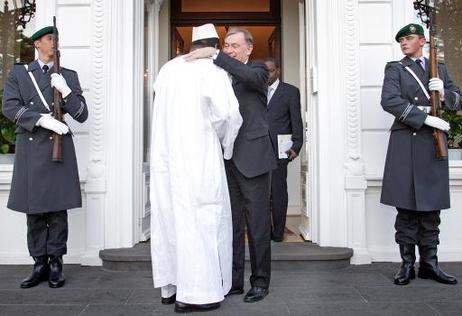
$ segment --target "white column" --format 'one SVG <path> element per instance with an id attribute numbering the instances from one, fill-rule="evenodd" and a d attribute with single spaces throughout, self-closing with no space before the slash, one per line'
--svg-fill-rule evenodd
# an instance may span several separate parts
<path id="1" fill-rule="evenodd" d="M 93 35 L 92 40 L 92 70 L 91 97 L 92 101 L 90 115 L 91 124 L 90 133 L 89 156 L 86 185 L 85 186 L 86 200 L 85 245 L 85 251 L 82 257 L 81 261 L 83 265 L 101 265 L 101 261 L 99 257 L 99 250 L 103 249 L 105 244 L 105 208 L 107 165 L 105 149 L 105 122 L 107 111 L 107 103 L 106 92 L 108 91 L 105 82 L 107 75 L 107 61 L 106 57 L 108 26 L 107 22 L 110 8 L 105 0 L 94 0 L 92 3 L 93 26 L 92 31 Z"/>
<path id="2" fill-rule="evenodd" d="M 318 207 L 312 211 L 316 218 L 318 229 L 317 235 L 312 238 L 322 246 L 347 246 L 347 227 L 346 194 L 344 185 L 346 145 L 347 141 L 346 132 L 345 73 L 344 56 L 344 6 L 345 0 L 316 0 L 314 7 L 316 23 L 314 38 L 316 42 L 315 51 L 317 62 L 315 67 L 311 69 L 312 80 L 317 88 L 317 99 L 315 111 L 315 133 L 311 139 L 316 149 L 314 158 L 316 162 L 316 169 L 313 176 L 316 178 Z"/>
<path id="3" fill-rule="evenodd" d="M 305 240 L 312 240 L 311 223 L 311 199 L 309 193 L 309 186 L 310 182 L 308 180 L 309 174 L 308 169 L 309 163 L 308 159 L 310 150 L 312 148 L 309 139 L 311 133 L 305 132 L 311 129 L 310 128 L 311 124 L 308 113 L 308 101 L 312 99 L 307 97 L 307 95 L 311 89 L 308 89 L 306 71 L 308 69 L 307 62 L 307 55 L 311 50 L 307 38 L 308 35 L 312 29 L 311 25 L 307 25 L 307 16 L 308 7 L 311 7 L 311 1 L 298 0 L 299 30 L 299 46 L 300 66 L 299 70 L 300 86 L 300 93 L 302 109 L 302 118 L 305 123 L 304 128 L 304 137 L 305 145 L 300 153 L 301 168 L 300 172 L 301 182 L 300 180 L 301 190 L 301 212 L 300 217 L 301 221 L 298 229 Z"/>
<path id="4" fill-rule="evenodd" d="M 346 170 L 345 181 L 345 186 L 347 203 L 348 233 L 348 246 L 353 248 L 354 253 L 350 263 L 357 264 L 366 264 L 372 261 L 367 249 L 366 238 L 366 221 L 365 194 L 367 187 L 367 182 L 365 178 L 364 162 L 362 157 L 361 134 L 360 74 L 359 51 L 359 13 L 357 0 L 345 0 L 344 15 L 344 32 L 345 52 L 343 60 L 345 65 L 347 124 L 347 153 L 345 165 Z"/>
<path id="5" fill-rule="evenodd" d="M 106 158 L 107 190 L 105 212 L 105 248 L 131 247 L 136 241 L 134 234 L 135 217 L 134 213 L 135 203 L 135 178 L 139 182 L 139 143 L 139 130 L 143 127 L 136 126 L 139 113 L 142 103 L 140 95 L 142 84 L 138 77 L 143 74 L 139 70 L 139 60 L 142 55 L 138 50 L 139 42 L 135 27 L 139 18 L 140 0 L 132 1 L 116 0 L 106 1 L 110 13 L 106 18 L 108 23 L 107 46 L 104 56 L 107 70 L 103 79 L 106 88 L 105 147 Z"/>
<path id="6" fill-rule="evenodd" d="M 133 112 L 134 128 L 133 168 L 133 243 L 139 242 L 141 238 L 142 228 L 142 220 L 145 205 L 144 200 L 144 177 L 143 173 L 144 125 L 143 115 L 147 115 L 144 111 L 144 101 L 143 97 L 144 83 L 144 11 L 145 6 L 144 0 L 136 0 L 134 4 L 134 42 L 133 79 Z"/>

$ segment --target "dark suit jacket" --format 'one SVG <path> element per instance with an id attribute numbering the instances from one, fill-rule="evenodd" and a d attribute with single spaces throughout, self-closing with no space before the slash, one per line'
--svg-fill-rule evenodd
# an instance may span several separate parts
<path id="1" fill-rule="evenodd" d="M 278 86 L 271 99 L 268 105 L 268 119 L 270 131 L 270 135 L 276 157 L 278 157 L 277 138 L 277 134 L 292 134 L 292 138 L 293 144 L 292 148 L 298 155 L 303 144 L 303 125 L 301 115 L 300 94 L 299 89 L 294 86 L 281 81 L 280 81 Z"/>
<path id="2" fill-rule="evenodd" d="M 409 66 L 416 74 L 428 90 L 429 75 L 428 66 L 426 72 L 410 58 L 406 57 L 399 62 L 390 62 L 386 66 L 381 98 L 381 104 L 383 109 L 395 117 L 391 130 L 384 172 L 381 199 L 381 203 L 410 210 L 427 211 L 446 209 L 450 207 L 448 161 L 436 159 L 434 140 L 432 134 L 433 128 L 423 124 L 427 116 L 418 106 L 428 106 L 429 102 L 416 80 L 404 67 Z M 452 81 L 445 66 L 441 63 L 439 67 L 439 76 L 444 83 L 445 93 L 445 108 L 459 110 L 462 106 L 462 94 Z"/>
<path id="3" fill-rule="evenodd" d="M 232 75 L 233 81 L 233 88 L 239 103 L 239 109 L 243 119 L 243 123 L 235 141 L 232 161 L 243 175 L 249 178 L 255 177 L 268 172 L 277 166 L 272 147 L 269 135 L 269 129 L 267 119 L 267 92 L 268 72 L 264 63 L 251 61 L 245 64 L 229 56 L 221 51 L 214 62 L 218 66 L 222 68 Z"/>

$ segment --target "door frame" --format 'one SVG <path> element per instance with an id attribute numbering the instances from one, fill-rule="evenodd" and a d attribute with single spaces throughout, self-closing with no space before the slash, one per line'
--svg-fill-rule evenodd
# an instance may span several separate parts
<path id="1" fill-rule="evenodd" d="M 316 0 L 299 0 L 299 21 L 300 36 L 299 40 L 300 58 L 300 88 L 303 120 L 305 125 L 305 148 L 301 155 L 302 165 L 301 172 L 302 210 L 301 215 L 302 221 L 298 229 L 306 241 L 310 240 L 314 242 L 319 242 L 319 182 L 317 152 L 318 127 L 316 122 L 318 97 L 317 92 L 317 77 L 316 34 L 316 21 L 315 16 Z M 170 12 L 172 12 L 174 3 L 180 0 L 165 1 L 161 0 L 144 0 L 146 4 L 151 6 L 149 28 L 154 30 L 151 40 L 149 66 L 151 81 L 156 77 L 160 67 L 159 62 L 160 52 L 157 46 L 160 41 L 159 31 L 160 23 L 159 15 L 162 5 L 170 5 Z M 197 18 L 179 21 L 170 19 L 169 23 L 170 31 L 170 44 L 173 39 L 172 35 L 176 21 L 178 26 L 193 22 L 197 25 L 212 22 L 202 15 L 202 20 Z M 141 228 L 146 218 L 138 217 L 139 220 L 134 222 L 138 225 L 139 240 L 149 239 L 149 232 Z M 261 25 L 263 20 L 254 21 L 242 20 L 242 18 L 233 20 L 236 25 Z M 143 198 L 145 209 L 143 213 L 149 215 L 149 194 L 145 191 Z M 148 179 L 149 162 L 144 168 L 144 183 L 148 186 L 142 189 L 149 190 Z M 278 21 L 280 35 L 282 39 L 282 17 L 280 14 Z M 279 12 L 281 12 L 280 0 L 269 0 L 273 3 L 278 3 Z M 214 19 L 213 22 L 227 22 L 222 19 Z M 282 50 L 282 43 L 279 48 Z"/>
<path id="2" fill-rule="evenodd" d="M 317 94 L 318 90 L 317 79 L 316 30 L 315 8 L 316 4 L 316 0 L 299 0 L 299 24 L 300 36 L 299 40 L 300 54 L 300 88 L 303 119 L 305 126 L 305 145 L 301 157 L 301 179 L 302 203 L 301 222 L 299 226 L 299 231 L 304 239 L 317 243 L 319 242 L 319 180 L 317 152 L 318 144 L 317 108 L 318 100 Z"/>

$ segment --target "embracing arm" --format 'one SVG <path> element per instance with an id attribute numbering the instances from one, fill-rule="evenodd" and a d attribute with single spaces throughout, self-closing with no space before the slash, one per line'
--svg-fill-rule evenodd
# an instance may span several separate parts
<path id="1" fill-rule="evenodd" d="M 217 57 L 214 61 L 216 65 L 224 69 L 239 81 L 256 90 L 262 89 L 262 87 L 266 89 L 268 82 L 268 71 L 266 67 L 263 63 L 256 62 L 252 62 L 252 66 L 247 65 L 235 59 L 220 51 Z"/>

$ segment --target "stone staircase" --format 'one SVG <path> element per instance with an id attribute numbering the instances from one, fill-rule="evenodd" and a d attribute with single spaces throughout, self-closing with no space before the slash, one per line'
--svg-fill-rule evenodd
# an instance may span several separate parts
<path id="1" fill-rule="evenodd" d="M 286 242 L 276 243 L 272 242 L 272 269 L 285 270 L 299 269 L 308 270 L 317 270 L 321 268 L 324 270 L 343 268 L 349 265 L 350 259 L 353 254 L 353 250 L 349 248 L 335 247 L 322 247 L 310 242 Z M 107 249 L 100 251 L 100 256 L 103 261 L 103 266 L 105 269 L 118 271 L 151 270 L 150 242 L 142 242 L 130 248 Z M 248 248 L 246 245 L 246 261 L 249 266 Z"/>

